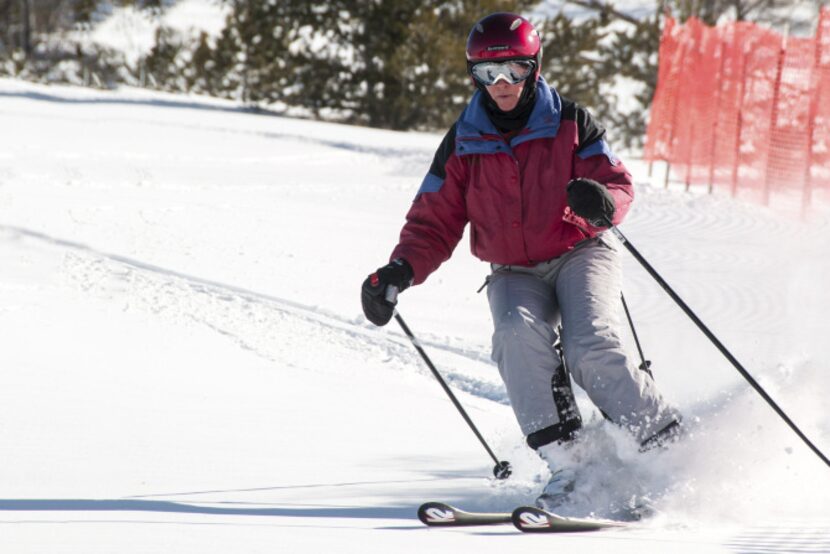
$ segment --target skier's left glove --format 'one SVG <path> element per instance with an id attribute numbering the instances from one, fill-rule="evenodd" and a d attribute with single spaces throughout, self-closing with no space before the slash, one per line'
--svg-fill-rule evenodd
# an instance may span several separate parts
<path id="1" fill-rule="evenodd" d="M 578 178 L 570 181 L 567 186 L 567 194 L 568 204 L 573 212 L 584 219 L 594 227 L 608 227 L 608 222 L 612 221 L 616 209 L 614 199 L 606 187 L 593 180 L 584 178 Z"/>
<path id="2" fill-rule="evenodd" d="M 400 292 L 411 286 L 414 276 L 414 271 L 406 260 L 398 258 L 367 277 L 362 286 L 361 295 L 362 306 L 366 318 L 376 325 L 381 326 L 386 325 L 393 315 L 395 303 L 386 299 L 388 287 L 395 287 Z"/>

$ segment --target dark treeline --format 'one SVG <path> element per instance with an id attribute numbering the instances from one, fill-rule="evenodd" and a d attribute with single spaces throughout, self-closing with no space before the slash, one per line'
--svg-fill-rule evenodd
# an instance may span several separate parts
<path id="1" fill-rule="evenodd" d="M 230 12 L 220 37 L 183 37 L 169 28 L 159 27 L 153 49 L 136 63 L 129 64 L 122 53 L 96 47 L 83 39 L 84 33 L 116 6 L 130 5 L 159 16 L 174 0 L 0 0 L 0 74 L 47 82 L 66 82 L 104 87 L 125 83 L 176 92 L 190 92 L 235 99 L 256 106 L 289 107 L 314 117 L 391 129 L 443 130 L 455 119 L 473 90 L 463 60 L 465 38 L 474 21 L 492 11 L 529 12 L 539 1 L 465 0 L 444 1 L 406 0 L 332 0 L 317 3 L 304 0 L 225 0 Z M 616 10 L 611 3 L 599 0 L 579 0 L 562 4 L 583 7 L 585 15 L 573 20 L 562 14 L 532 19 L 542 34 L 544 53 L 542 74 L 564 94 L 587 106 L 616 133 L 615 143 L 637 146 L 644 132 L 645 113 L 654 91 L 660 30 L 665 12 L 682 20 L 694 15 L 714 24 L 719 18 L 769 20 L 776 8 L 789 3 L 778 0 L 662 0 L 651 15 L 636 19 Z M 626 90 L 630 98 L 615 98 L 612 90 Z M 628 79 L 631 86 L 613 87 L 618 79 Z"/>

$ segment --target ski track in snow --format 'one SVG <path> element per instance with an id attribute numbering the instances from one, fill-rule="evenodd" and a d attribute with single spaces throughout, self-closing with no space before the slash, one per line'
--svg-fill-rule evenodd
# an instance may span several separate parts
<path id="1" fill-rule="evenodd" d="M 646 188 L 640 195 L 631 216 L 622 227 L 623 232 L 684 300 L 699 314 L 728 314 L 731 327 L 757 328 L 763 323 L 783 320 L 785 306 L 776 290 L 757 289 L 753 276 L 760 272 L 780 271 L 771 260 L 777 258 L 778 253 L 755 247 L 771 237 L 798 245 L 802 231 L 799 226 L 784 218 L 773 216 L 761 208 L 742 205 L 706 196 L 688 198 L 689 209 L 681 210 L 671 207 L 671 202 L 676 202 L 676 193 Z M 667 296 L 662 294 L 642 294 L 633 308 L 645 319 L 658 319 L 674 306 Z M 635 276 L 638 289 L 653 290 L 657 287 L 633 259 L 625 258 L 627 277 Z M 668 236 L 672 239 L 660 242 L 650 240 L 642 247 L 639 236 L 650 237 Z"/>
<path id="2" fill-rule="evenodd" d="M 161 268 L 122 256 L 99 252 L 85 245 L 48 236 L 35 231 L 0 225 L 0 231 L 15 238 L 23 237 L 63 249 L 63 277 L 68 286 L 105 300 L 122 303 L 124 310 L 139 310 L 180 322 L 192 322 L 206 327 L 242 348 L 253 352 L 277 366 L 312 371 L 331 361 L 315 358 L 315 352 L 304 347 L 308 335 L 345 352 L 359 353 L 367 365 L 381 364 L 396 370 L 416 371 L 433 378 L 405 336 L 379 331 L 364 321 L 353 321 L 287 300 Z M 420 341 L 442 365 L 442 376 L 457 389 L 479 397 L 505 404 L 508 400 L 502 384 L 494 380 L 495 367 L 476 367 L 485 362 L 484 355 L 475 350 L 445 345 L 433 340 Z"/>
<path id="3" fill-rule="evenodd" d="M 781 525 L 758 527 L 746 530 L 739 535 L 727 541 L 726 546 L 743 554 L 782 554 L 813 553 L 817 554 L 830 552 L 830 526 L 817 526 L 813 528 L 806 528 L 797 522 L 792 522 L 789 526 Z"/>

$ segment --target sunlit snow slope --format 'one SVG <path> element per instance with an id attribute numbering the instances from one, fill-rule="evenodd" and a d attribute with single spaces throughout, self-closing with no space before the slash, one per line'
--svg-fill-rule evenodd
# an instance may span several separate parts
<path id="1" fill-rule="evenodd" d="M 426 530 L 414 517 L 422 500 L 442 499 L 470 509 L 506 509 L 532 501 L 547 477 L 543 464 L 524 446 L 489 354 L 490 320 L 485 296 L 476 293 L 489 268 L 469 255 L 466 241 L 426 285 L 404 292 L 398 307 L 499 455 L 515 465 L 515 476 L 499 484 L 488 479 L 492 463 L 396 326 L 376 329 L 363 318 L 357 290 L 368 272 L 385 262 L 441 135 L 391 132 L 250 114 L 218 101 L 129 90 L 106 93 L 0 81 L 0 552 L 499 552 L 549 548 L 570 552 L 820 552 L 830 550 L 830 472 L 747 385 L 632 258 L 625 253 L 627 299 L 659 385 L 686 415 L 690 436 L 669 451 L 640 454 L 625 433 L 603 422 L 580 394 L 593 460 L 581 489 L 587 499 L 572 510 L 608 516 L 610 506 L 634 494 L 649 496 L 660 514 L 632 530 L 589 535 L 527 536 L 508 528 Z M 650 186 L 643 165 L 630 160 L 638 185 L 636 205 L 621 230 L 820 447 L 830 452 L 830 383 L 828 213 L 820 208 L 804 219 L 747 203 Z"/>

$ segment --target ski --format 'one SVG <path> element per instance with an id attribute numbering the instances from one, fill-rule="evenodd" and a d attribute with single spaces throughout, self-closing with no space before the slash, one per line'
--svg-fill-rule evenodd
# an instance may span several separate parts
<path id="1" fill-rule="evenodd" d="M 573 518 L 560 516 L 535 507 L 525 506 L 516 509 L 512 514 L 511 519 L 515 527 L 523 532 L 532 533 L 555 533 L 596 531 L 604 529 L 628 527 L 629 523 L 620 521 L 584 518 Z"/>
<path id="2" fill-rule="evenodd" d="M 508 512 L 499 513 L 469 512 L 441 502 L 428 502 L 421 505 L 418 510 L 418 518 L 426 525 L 432 527 L 448 527 L 504 524 L 511 523 L 512 514 Z"/>

